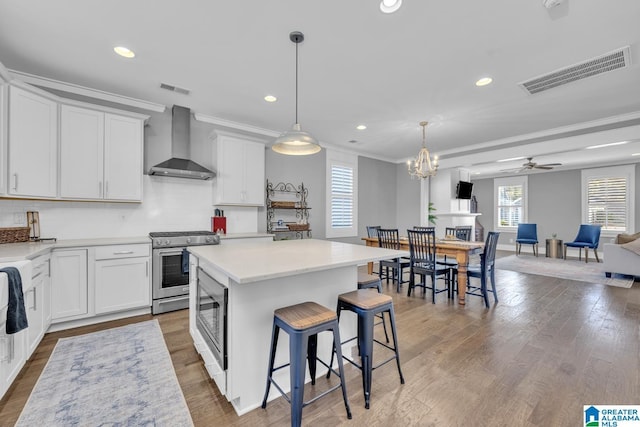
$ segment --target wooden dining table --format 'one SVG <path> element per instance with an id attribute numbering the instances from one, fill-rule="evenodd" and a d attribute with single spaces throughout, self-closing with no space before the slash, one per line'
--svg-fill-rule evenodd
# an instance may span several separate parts
<path id="1" fill-rule="evenodd" d="M 458 266 L 458 303 L 465 306 L 465 301 L 467 281 L 467 270 L 470 255 L 483 252 L 484 246 L 484 242 L 475 242 L 439 239 L 436 242 L 436 254 L 440 256 L 450 256 L 456 259 Z M 361 240 L 364 240 L 367 246 L 379 247 L 378 239 L 374 237 L 373 238 L 365 237 Z M 404 250 L 409 251 L 409 243 L 407 237 L 400 237 L 400 250 Z M 373 261 L 368 264 L 368 273 L 372 275 L 373 269 Z"/>

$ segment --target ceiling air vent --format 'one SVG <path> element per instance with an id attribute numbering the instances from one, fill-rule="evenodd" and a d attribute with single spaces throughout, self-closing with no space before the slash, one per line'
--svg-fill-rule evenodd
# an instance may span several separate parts
<path id="1" fill-rule="evenodd" d="M 160 86 L 163 89 L 187 95 L 190 93 L 190 90 L 169 84 L 161 83 Z"/>
<path id="2" fill-rule="evenodd" d="M 605 73 L 621 68 L 629 67 L 630 63 L 629 47 L 627 46 L 617 50 L 578 64 L 560 69 L 550 73 L 519 83 L 529 94 L 533 94 L 541 92 L 579 80 Z"/>

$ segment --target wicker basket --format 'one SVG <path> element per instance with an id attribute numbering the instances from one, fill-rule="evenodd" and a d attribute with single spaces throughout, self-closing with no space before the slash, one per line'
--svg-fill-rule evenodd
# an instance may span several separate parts
<path id="1" fill-rule="evenodd" d="M 288 227 L 290 231 L 305 231 L 309 229 L 309 224 L 287 224 L 287 228 Z"/>
<path id="2" fill-rule="evenodd" d="M 11 228 L 0 228 L 0 244 L 5 243 L 10 243 L 25 242 L 29 240 L 29 235 L 30 227 L 13 227 Z"/>
<path id="3" fill-rule="evenodd" d="M 271 201 L 271 207 L 274 208 L 294 208 L 295 206 L 295 202 L 293 201 Z"/>

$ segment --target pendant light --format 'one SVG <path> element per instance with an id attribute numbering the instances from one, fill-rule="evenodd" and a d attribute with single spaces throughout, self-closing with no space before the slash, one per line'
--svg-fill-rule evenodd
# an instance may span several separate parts
<path id="1" fill-rule="evenodd" d="M 305 155 L 314 154 L 322 150 L 316 139 L 308 133 L 301 130 L 301 126 L 298 122 L 298 44 L 304 40 L 304 34 L 298 31 L 290 32 L 289 38 L 296 46 L 296 86 L 295 91 L 296 95 L 295 102 L 295 122 L 291 129 L 281 134 L 274 142 L 272 146 L 272 150 L 278 153 L 288 155 Z"/>

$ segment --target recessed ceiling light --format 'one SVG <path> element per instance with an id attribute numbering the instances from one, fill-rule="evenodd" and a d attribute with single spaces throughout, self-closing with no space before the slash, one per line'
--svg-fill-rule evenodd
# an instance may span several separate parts
<path id="1" fill-rule="evenodd" d="M 349 140 L 348 142 L 352 144 L 354 144 L 358 142 L 357 140 Z"/>
<path id="2" fill-rule="evenodd" d="M 402 2 L 402 0 L 382 0 L 380 4 L 380 9 L 383 13 L 387 13 L 388 14 L 396 12 L 401 6 Z"/>
<path id="3" fill-rule="evenodd" d="M 503 159 L 495 161 L 497 162 L 505 162 L 519 160 L 525 159 L 525 157 L 521 156 L 523 157 L 518 157 Z"/>
<path id="4" fill-rule="evenodd" d="M 604 144 L 596 145 L 586 147 L 586 149 L 594 149 L 607 147 L 612 146 L 627 144 L 629 142 L 627 141 L 622 141 L 618 142 Z"/>
<path id="5" fill-rule="evenodd" d="M 114 50 L 117 54 L 126 58 L 131 58 L 135 57 L 135 53 L 133 51 L 126 47 L 120 46 L 118 46 L 113 48 Z"/>
<path id="6" fill-rule="evenodd" d="M 640 156 L 640 153 L 633 153 L 632 156 Z"/>
<path id="7" fill-rule="evenodd" d="M 475 85 L 478 86 L 485 86 L 491 83 L 492 83 L 492 78 L 488 77 L 483 77 L 476 81 Z"/>
<path id="8" fill-rule="evenodd" d="M 359 125 L 356 128 L 356 129 L 360 130 L 364 130 L 368 127 L 365 125 L 361 125 L 363 124 Z"/>
<path id="9" fill-rule="evenodd" d="M 265 101 L 268 102 L 276 102 L 277 100 L 277 98 L 275 96 L 271 95 L 266 95 L 264 98 Z"/>

